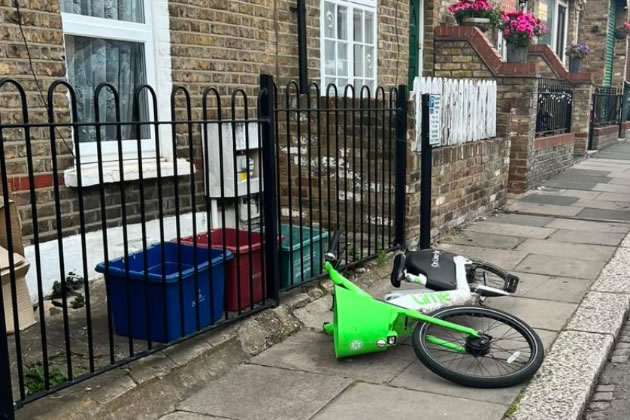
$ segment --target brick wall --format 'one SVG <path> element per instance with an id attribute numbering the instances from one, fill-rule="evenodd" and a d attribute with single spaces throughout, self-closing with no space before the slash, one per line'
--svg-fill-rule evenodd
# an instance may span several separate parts
<path id="1" fill-rule="evenodd" d="M 566 168 L 566 153 L 569 147 L 565 147 L 561 154 L 557 149 L 546 152 L 535 149 L 535 133 L 538 87 L 538 78 L 548 78 L 569 81 L 573 90 L 572 132 L 577 138 L 570 148 L 571 152 L 580 155 L 585 153 L 588 134 L 592 93 L 591 74 L 570 74 L 547 45 L 534 45 L 529 48 L 528 63 L 522 64 L 504 63 L 486 37 L 475 29 L 459 27 L 448 27 L 442 26 L 436 29 L 435 75 L 445 77 L 486 78 L 497 78 L 497 111 L 508 112 L 513 110 L 512 121 L 509 180 L 509 190 L 516 193 L 523 192 L 551 174 L 547 167 L 555 158 L 558 169 Z M 540 164 L 542 158 L 546 165 Z"/>
<path id="2" fill-rule="evenodd" d="M 528 180 L 528 188 L 535 188 L 554 175 L 567 169 L 573 165 L 573 151 L 575 139 L 574 133 L 569 133 L 546 137 L 538 137 L 534 140 L 534 144 L 532 156 L 531 174 Z"/>
<path id="3" fill-rule="evenodd" d="M 572 112 L 572 119 L 571 132 L 575 134 L 574 154 L 577 156 L 583 156 L 586 154 L 590 124 L 590 112 L 592 101 L 593 85 L 589 84 L 573 84 L 573 110 L 585 110 L 582 112 Z"/>
<path id="4" fill-rule="evenodd" d="M 433 148 L 432 173 L 432 221 L 431 236 L 435 238 L 462 224 L 499 208 L 506 202 L 510 143 L 509 137 L 511 118 L 510 113 L 498 113 L 497 118 L 498 126 L 497 133 L 500 137 L 458 145 Z M 407 153 L 406 224 L 406 240 L 409 247 L 417 247 L 420 231 L 420 195 L 421 175 L 420 154 L 410 148 Z M 406 142 L 411 145 L 416 133 L 411 129 Z"/>
<path id="5" fill-rule="evenodd" d="M 432 236 L 439 236 L 468 221 L 489 213 L 503 206 L 506 201 L 509 160 L 510 140 L 503 138 L 495 138 L 455 146 L 441 147 L 434 150 L 433 159 L 432 202 Z"/>
<path id="6" fill-rule="evenodd" d="M 617 142 L 619 135 L 619 125 L 611 125 L 609 126 L 597 127 L 593 129 L 592 147 L 590 148 L 593 150 L 600 150 L 605 148 Z"/>
<path id="7" fill-rule="evenodd" d="M 623 87 L 623 83 L 625 78 L 626 66 L 626 53 L 628 41 L 627 35 L 625 39 L 615 39 L 615 45 L 613 63 L 612 87 Z M 628 10 L 623 7 L 625 2 L 623 3 L 616 2 L 617 6 L 616 15 L 616 27 L 623 27 L 624 22 L 628 21 Z M 610 0 L 614 2 L 616 0 Z"/>
<path id="8" fill-rule="evenodd" d="M 160 50 L 170 51 L 171 63 L 160 62 L 161 73 L 171 72 L 173 84 L 185 87 L 191 94 L 192 118 L 201 118 L 201 93 L 207 86 L 216 86 L 224 97 L 223 108 L 229 108 L 229 94 L 236 88 L 243 88 L 250 99 L 250 116 L 255 115 L 259 73 L 272 73 L 280 86 L 298 77 L 297 40 L 295 1 L 283 0 L 248 0 L 238 1 L 200 0 L 194 1 L 168 0 L 168 37 L 156 33 L 156 41 Z M 53 80 L 65 78 L 63 35 L 58 1 L 20 0 L 26 37 L 30 44 L 36 74 L 46 95 L 46 90 Z M 387 87 L 406 82 L 408 64 L 408 2 L 401 0 L 378 1 L 378 83 Z M 1 0 L 0 5 L 0 24 L 3 34 L 0 38 L 0 75 L 19 79 L 26 88 L 31 121 L 45 122 L 46 114 L 29 69 L 16 20 L 12 0 Z M 55 235 L 56 223 L 53 208 L 52 171 L 48 130 L 32 130 L 32 141 L 38 201 L 44 209 L 40 215 L 39 230 L 46 239 Z M 7 166 L 13 191 L 11 197 L 17 201 L 24 224 L 24 231 L 27 236 L 34 230 L 30 219 L 30 201 L 28 189 L 23 133 L 6 131 L 5 136 Z M 320 0 L 307 0 L 308 59 L 309 79 L 320 81 Z M 78 192 L 76 188 L 66 188 L 59 176 L 64 235 L 78 232 Z M 65 141 L 57 140 L 59 174 L 73 166 L 71 132 L 59 130 Z M 98 188 L 83 188 L 86 210 L 90 213 L 87 223 L 89 228 L 98 229 L 95 201 L 98 197 Z M 22 118 L 14 115 L 20 108 L 15 96 L 2 94 L 0 98 L 3 121 Z M 177 127 L 177 157 L 188 158 L 188 133 L 185 124 Z M 65 93 L 61 89 L 54 99 L 58 110 L 57 117 L 67 121 L 69 115 Z M 132 181 L 124 186 L 129 201 L 138 202 L 138 188 Z M 176 100 L 177 118 L 186 118 L 184 97 L 180 94 Z M 115 205 L 107 203 L 112 224 L 121 223 Z M 120 188 L 118 184 L 106 185 L 107 201 Z M 196 126 L 193 131 L 194 144 L 200 144 L 200 131 Z M 136 217 L 139 210 L 130 204 L 129 215 Z M 201 191 L 201 175 L 198 170 L 196 190 Z M 201 159 L 201 149 L 196 146 L 194 160 Z M 148 208 L 147 214 L 151 219 L 156 213 Z M 165 199 L 173 200 L 171 193 L 165 192 Z M 190 209 L 182 200 L 182 209 Z"/>
<path id="9" fill-rule="evenodd" d="M 435 44 L 436 51 L 434 68 L 435 68 L 434 76 L 438 77 L 457 78 L 494 78 L 493 74 L 468 41 L 443 41 L 437 40 Z"/>
<path id="10" fill-rule="evenodd" d="M 607 29 L 609 2 L 610 0 L 588 0 L 580 17 L 580 24 L 581 30 L 579 34 L 579 41 L 587 44 L 592 50 L 591 54 L 584 59 L 582 65 L 584 71 L 593 73 L 595 83 L 601 85 L 603 78 L 603 74 L 605 55 L 605 49 L 607 34 Z"/>

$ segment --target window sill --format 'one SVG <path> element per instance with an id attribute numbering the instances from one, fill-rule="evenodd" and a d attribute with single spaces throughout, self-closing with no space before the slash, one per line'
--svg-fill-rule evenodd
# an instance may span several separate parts
<path id="1" fill-rule="evenodd" d="M 95 163 L 81 165 L 81 187 L 88 187 L 100 184 L 98 165 Z M 121 181 L 119 166 L 119 162 L 107 162 L 103 164 L 103 183 L 117 183 Z M 138 160 L 123 161 L 124 179 L 125 182 L 139 180 L 140 178 Z M 155 159 L 142 159 L 143 180 L 157 178 L 157 164 Z M 64 179 L 66 187 L 78 187 L 78 179 L 77 170 L 76 166 L 69 169 L 64 172 Z M 162 160 L 160 163 L 161 178 L 172 177 L 175 172 L 175 166 L 173 162 Z M 191 171 L 190 163 L 184 159 L 177 159 L 177 175 L 180 176 L 190 175 Z"/>

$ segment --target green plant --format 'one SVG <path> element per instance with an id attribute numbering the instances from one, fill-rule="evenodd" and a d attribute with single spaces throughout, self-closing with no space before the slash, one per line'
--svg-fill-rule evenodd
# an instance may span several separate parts
<path id="1" fill-rule="evenodd" d="M 72 309 L 79 309 L 85 306 L 85 300 L 83 296 L 83 295 L 78 294 L 74 299 L 71 304 Z"/>
<path id="2" fill-rule="evenodd" d="M 358 261 L 360 258 L 360 253 L 358 249 L 353 247 L 353 248 L 350 249 L 350 257 L 351 261 Z"/>
<path id="3" fill-rule="evenodd" d="M 458 24 L 461 24 L 465 18 L 488 18 L 492 27 L 496 27 L 500 22 L 500 14 L 498 10 L 496 10 L 492 4 L 485 0 L 461 0 L 456 3 L 449 6 L 448 7 L 449 12 L 454 16 Z"/>
<path id="4" fill-rule="evenodd" d="M 573 58 L 577 58 L 581 59 L 585 57 L 590 54 L 591 50 L 586 44 L 582 43 L 583 44 L 573 44 L 566 49 L 566 53 L 569 57 Z"/>
<path id="5" fill-rule="evenodd" d="M 379 266 L 383 266 L 386 264 L 387 258 L 387 253 L 385 250 L 381 249 L 378 254 L 377 261 L 377 265 Z"/>
<path id="6" fill-rule="evenodd" d="M 507 43 L 523 47 L 527 47 L 534 38 L 541 36 L 548 32 L 547 26 L 532 14 L 521 11 L 515 11 L 511 12 L 502 12 L 500 28 L 502 30 L 504 39 Z"/>
<path id="7" fill-rule="evenodd" d="M 33 394 L 45 390 L 45 381 L 44 370 L 41 362 L 37 362 L 25 366 L 25 371 L 24 375 L 27 394 Z M 58 368 L 51 368 L 49 371 L 49 376 L 50 388 L 68 381 L 66 377 Z"/>

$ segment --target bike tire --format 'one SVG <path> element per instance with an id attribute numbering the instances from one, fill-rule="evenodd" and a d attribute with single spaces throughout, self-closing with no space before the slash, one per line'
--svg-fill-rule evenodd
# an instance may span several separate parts
<path id="1" fill-rule="evenodd" d="M 469 358 L 464 365 L 469 364 L 474 365 L 473 361 L 480 365 L 481 358 L 486 358 L 497 364 L 497 372 L 502 373 L 501 367 L 505 368 L 507 373 L 494 376 L 484 376 L 482 368 L 479 375 L 461 372 L 436 359 L 437 352 L 448 353 L 449 350 L 426 341 L 426 335 L 434 329 L 442 329 L 452 335 L 456 332 L 428 323 L 420 322 L 416 325 L 412 337 L 413 348 L 417 356 L 426 367 L 436 374 L 448 380 L 468 387 L 485 388 L 501 388 L 520 384 L 533 376 L 543 362 L 544 356 L 544 350 L 541 340 L 534 330 L 517 317 L 492 308 L 469 306 L 455 306 L 434 311 L 431 316 L 439 319 L 466 325 L 464 322 L 458 322 L 452 318 L 469 317 L 479 319 L 488 319 L 498 326 L 502 324 L 512 329 L 522 336 L 530 350 L 529 357 L 524 365 L 510 373 L 506 366 L 513 363 L 509 358 L 504 361 L 491 356 L 483 355 L 476 356 L 467 352 L 458 363 L 458 369 L 465 357 Z M 491 341 L 490 350 L 499 348 L 496 336 Z M 501 347 L 498 353 L 510 353 Z M 516 355 L 516 360 L 521 356 L 515 351 L 512 356 Z M 456 357 L 461 353 L 452 352 Z M 506 338 L 506 342 L 515 340 Z M 474 325 L 467 325 L 476 329 Z M 462 334 L 463 338 L 467 337 Z"/>

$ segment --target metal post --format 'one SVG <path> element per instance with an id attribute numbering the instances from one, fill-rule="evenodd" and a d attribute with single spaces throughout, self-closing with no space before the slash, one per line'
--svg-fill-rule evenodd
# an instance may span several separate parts
<path id="1" fill-rule="evenodd" d="M 623 94 L 623 91 L 617 95 L 617 99 L 620 101 L 619 106 L 617 111 L 617 115 L 619 119 L 619 132 L 617 133 L 617 137 L 621 138 L 622 137 L 626 137 L 621 135 L 621 133 L 623 129 L 623 103 L 626 98 Z"/>
<path id="2" fill-rule="evenodd" d="M 0 384 L 2 384 L 0 387 L 0 420 L 14 420 L 14 407 L 12 393 L 10 362 L 8 348 L 7 332 L 6 330 L 4 310 L 0 308 Z M 0 289 L 0 303 L 4 303 L 4 299 L 1 286 Z"/>
<path id="3" fill-rule="evenodd" d="M 395 162 L 396 167 L 395 178 L 395 235 L 394 242 L 398 245 L 404 245 L 404 224 L 406 205 L 405 201 L 406 179 L 406 155 L 407 147 L 406 143 L 407 125 L 407 88 L 404 84 L 398 87 L 396 126 L 396 139 Z"/>
<path id="4" fill-rule="evenodd" d="M 299 89 L 300 93 L 305 94 L 309 92 L 307 49 L 307 33 L 305 0 L 297 0 L 297 21 L 298 43 L 299 78 Z"/>
<path id="5" fill-rule="evenodd" d="M 430 248 L 431 243 L 431 196 L 432 174 L 432 147 L 429 140 L 429 95 L 425 93 L 422 97 L 422 114 L 421 137 L 421 191 L 420 214 L 420 249 L 425 249 Z"/>
<path id="6" fill-rule="evenodd" d="M 266 254 L 265 259 L 266 277 L 268 284 L 269 296 L 279 305 L 280 280 L 278 270 L 278 212 L 277 205 L 278 201 L 276 181 L 277 175 L 275 144 L 275 108 L 273 76 L 266 74 L 261 74 L 260 81 L 261 98 L 258 111 L 262 127 L 262 136 L 261 143 L 263 155 L 263 208 L 265 243 Z"/>
<path id="7" fill-rule="evenodd" d="M 589 133 L 588 137 L 587 150 L 592 150 L 593 148 L 594 125 L 595 111 L 596 103 L 596 98 L 597 98 L 596 94 L 593 94 L 592 97 L 591 104 L 591 108 L 589 122 Z"/>

